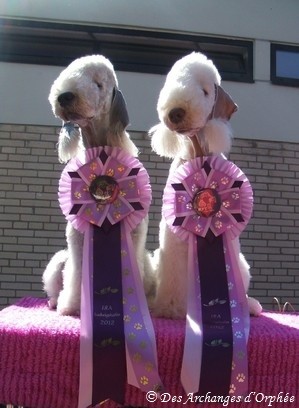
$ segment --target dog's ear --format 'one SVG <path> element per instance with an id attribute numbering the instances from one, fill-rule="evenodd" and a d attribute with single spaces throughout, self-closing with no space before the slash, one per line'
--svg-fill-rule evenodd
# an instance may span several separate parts
<path id="1" fill-rule="evenodd" d="M 222 87 L 218 85 L 215 85 L 215 102 L 212 114 L 212 118 L 223 118 L 221 119 L 229 120 L 234 112 L 236 112 L 238 108 L 237 104 L 235 104 L 230 95 L 225 91 L 224 91 Z"/>
<path id="2" fill-rule="evenodd" d="M 231 147 L 232 131 L 231 127 L 228 121 L 220 118 L 216 119 L 208 120 L 207 125 L 203 129 L 204 142 L 207 147 L 209 154 L 221 154 L 219 153 L 225 154 L 229 153 Z"/>
<path id="3" fill-rule="evenodd" d="M 119 89 L 115 88 L 114 87 L 113 96 L 110 112 L 110 127 L 113 128 L 118 128 L 120 124 L 124 131 L 129 124 L 129 117 L 125 100 L 122 93 Z"/>
<path id="4" fill-rule="evenodd" d="M 151 138 L 151 146 L 154 152 L 163 157 L 172 158 L 176 157 L 180 152 L 183 156 L 184 148 L 184 143 L 182 143 L 182 139 L 178 136 L 176 132 L 169 130 L 164 124 L 160 123 L 149 130 L 149 135 Z"/>
<path id="5" fill-rule="evenodd" d="M 65 163 L 77 154 L 81 138 L 80 130 L 71 123 L 67 122 L 68 123 L 64 123 L 60 131 L 57 147 L 59 160 L 61 163 Z"/>

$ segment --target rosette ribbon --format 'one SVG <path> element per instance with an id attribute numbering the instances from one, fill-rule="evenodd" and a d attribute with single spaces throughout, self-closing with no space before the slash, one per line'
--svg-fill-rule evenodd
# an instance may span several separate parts
<path id="1" fill-rule="evenodd" d="M 84 234 L 81 299 L 80 377 L 79 396 L 79 408 L 94 406 L 108 399 L 123 403 L 126 380 L 143 391 L 158 390 L 162 387 L 158 372 L 157 355 L 154 331 L 148 309 L 132 240 L 131 233 L 147 214 L 151 199 L 151 191 L 148 174 L 140 162 L 119 148 L 105 147 L 87 149 L 67 164 L 61 176 L 59 187 L 59 199 L 62 210 L 67 220 L 78 230 Z"/>
<path id="2" fill-rule="evenodd" d="M 244 174 L 236 165 L 220 156 L 199 157 L 182 165 L 169 178 L 164 191 L 162 212 L 170 229 L 179 237 L 188 243 L 188 297 L 185 342 L 182 365 L 181 380 L 186 393 L 199 393 L 203 395 L 210 392 L 214 395 L 246 395 L 248 384 L 247 342 L 249 331 L 249 314 L 246 295 L 240 273 L 237 237 L 245 227 L 250 218 L 253 205 L 253 193 L 249 182 Z"/>

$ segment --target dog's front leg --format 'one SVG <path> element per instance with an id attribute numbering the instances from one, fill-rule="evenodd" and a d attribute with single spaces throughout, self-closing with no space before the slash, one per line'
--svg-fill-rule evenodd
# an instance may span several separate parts
<path id="1" fill-rule="evenodd" d="M 156 271 L 157 285 L 156 296 L 152 308 L 153 315 L 157 317 L 163 317 L 177 319 L 185 318 L 186 314 L 187 298 L 187 263 L 188 245 L 173 233 L 166 224 L 165 218 L 160 221 L 160 235 L 159 233 L 160 247 L 154 252 L 154 264 L 156 264 Z"/>
<path id="2" fill-rule="evenodd" d="M 251 277 L 250 270 L 250 266 L 241 252 L 239 239 L 237 238 L 232 241 L 233 250 L 235 251 L 239 264 L 239 268 L 244 287 L 246 294 L 248 293 L 250 282 Z M 248 305 L 250 314 L 255 316 L 259 316 L 260 315 L 262 311 L 262 307 L 258 300 L 247 295 Z"/>
<path id="3" fill-rule="evenodd" d="M 78 231 L 68 222 L 66 230 L 66 236 L 68 248 L 68 258 L 65 264 L 65 267 L 63 271 L 63 289 L 60 293 L 57 304 L 57 310 L 60 315 L 76 315 L 80 314 L 81 285 L 82 267 L 83 238 L 83 234 Z"/>
<path id="4" fill-rule="evenodd" d="M 155 279 L 149 253 L 146 249 L 146 242 L 148 226 L 148 216 L 146 216 L 136 228 L 136 229 L 132 231 L 132 239 L 135 250 L 136 258 L 138 265 L 141 278 L 143 282 L 144 290 L 148 300 L 154 295 L 155 289 Z"/>

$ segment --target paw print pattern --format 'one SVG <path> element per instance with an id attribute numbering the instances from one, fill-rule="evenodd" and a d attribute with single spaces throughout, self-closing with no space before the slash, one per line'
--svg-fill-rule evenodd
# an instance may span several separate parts
<path id="1" fill-rule="evenodd" d="M 236 378 L 238 382 L 244 382 L 245 380 L 245 375 L 243 373 L 239 373 Z"/>
<path id="2" fill-rule="evenodd" d="M 142 357 L 140 353 L 135 353 L 133 357 L 133 360 L 136 362 L 140 362 L 142 359 Z"/>
<path id="3" fill-rule="evenodd" d="M 153 364 L 150 362 L 149 362 L 145 364 L 145 368 L 147 372 L 151 372 L 153 369 Z"/>
<path id="4" fill-rule="evenodd" d="M 236 390 L 236 388 L 234 384 L 231 384 L 229 392 L 229 394 L 234 394 Z"/>
<path id="5" fill-rule="evenodd" d="M 232 282 L 229 282 L 228 285 L 228 289 L 231 290 L 233 289 L 234 285 Z M 229 265 L 226 266 L 229 267 Z"/>
<path id="6" fill-rule="evenodd" d="M 218 183 L 215 181 L 213 181 L 211 182 L 209 187 L 212 189 L 217 189 L 218 187 Z"/>
<path id="7" fill-rule="evenodd" d="M 196 172 L 193 177 L 194 181 L 197 182 L 202 178 L 202 175 L 198 172 Z"/>
<path id="8" fill-rule="evenodd" d="M 140 380 L 140 383 L 143 385 L 147 385 L 149 381 L 148 377 L 144 376 L 142 376 Z"/>
<path id="9" fill-rule="evenodd" d="M 90 168 L 93 172 L 94 171 L 97 169 L 97 163 L 93 161 L 90 163 Z"/>
<path id="10" fill-rule="evenodd" d="M 228 177 L 225 176 L 221 178 L 221 184 L 223 185 L 227 185 L 229 181 Z"/>
<path id="11" fill-rule="evenodd" d="M 237 306 L 237 302 L 235 300 L 231 300 L 230 303 L 231 308 L 235 308 Z"/>

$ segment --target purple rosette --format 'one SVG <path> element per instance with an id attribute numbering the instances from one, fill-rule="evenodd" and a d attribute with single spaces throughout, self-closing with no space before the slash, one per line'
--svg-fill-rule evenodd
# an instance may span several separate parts
<path id="1" fill-rule="evenodd" d="M 86 150 L 68 163 L 62 173 L 59 185 L 59 203 L 66 218 L 78 230 L 84 234 L 81 300 L 80 380 L 78 408 L 94 406 L 108 399 L 112 399 L 122 404 L 124 399 L 125 381 L 145 391 L 162 390 L 162 383 L 159 379 L 155 335 L 148 309 L 131 235 L 131 231 L 139 225 L 147 214 L 151 200 L 151 189 L 147 172 L 139 161 L 119 148 L 106 146 Z"/>
<path id="2" fill-rule="evenodd" d="M 251 216 L 253 204 L 253 194 L 251 186 L 246 176 L 236 165 L 220 156 L 208 156 L 194 159 L 182 165 L 169 177 L 164 191 L 162 213 L 170 229 L 183 240 L 188 242 L 188 296 L 185 344 L 182 365 L 181 380 L 186 393 L 203 393 L 211 392 L 215 395 L 246 395 L 248 383 L 247 343 L 249 328 L 249 314 L 245 290 L 241 279 L 238 255 L 234 241 L 246 226 Z"/>

